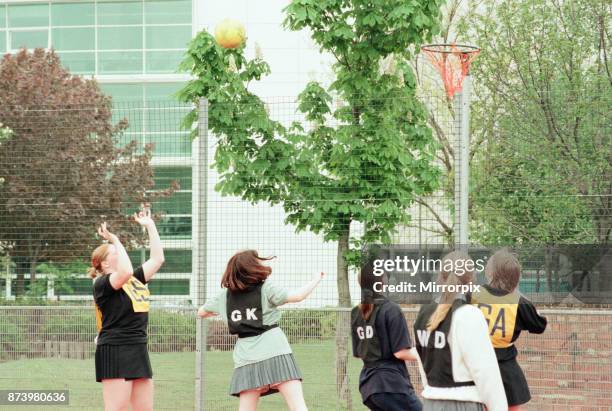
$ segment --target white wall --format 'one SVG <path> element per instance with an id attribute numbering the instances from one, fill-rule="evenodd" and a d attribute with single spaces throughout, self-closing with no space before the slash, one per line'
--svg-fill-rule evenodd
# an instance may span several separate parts
<path id="1" fill-rule="evenodd" d="M 317 269 L 326 272 L 327 276 L 313 295 L 304 305 L 309 306 L 335 305 L 337 301 L 336 282 L 336 243 L 324 243 L 321 237 L 308 232 L 296 234 L 294 228 L 284 223 L 285 215 L 281 207 L 264 204 L 251 205 L 237 198 L 223 197 L 213 190 L 218 175 L 210 169 L 208 188 L 208 246 L 207 281 L 208 297 L 218 292 L 220 279 L 228 259 L 238 250 L 248 248 L 258 249 L 261 255 L 275 255 L 279 257 L 271 263 L 274 272 L 271 281 L 292 288 L 301 287 Z M 266 101 L 274 97 L 297 97 L 308 81 L 315 79 L 322 81 L 329 79 L 331 57 L 321 55 L 307 32 L 291 32 L 282 28 L 283 15 L 282 9 L 289 3 L 285 0 L 231 0 L 227 1 L 198 1 L 194 15 L 194 30 L 205 28 L 212 34 L 217 23 L 226 18 L 231 18 L 243 22 L 248 36 L 246 54 L 248 58 L 254 58 L 256 41 L 263 51 L 264 60 L 270 64 L 272 74 L 254 85 L 250 89 Z M 280 120 L 298 118 L 292 111 L 296 105 L 273 104 L 270 114 Z M 214 148 L 214 137 L 209 139 L 209 163 L 213 162 Z M 358 286 L 353 278 L 353 297 L 359 298 Z"/>

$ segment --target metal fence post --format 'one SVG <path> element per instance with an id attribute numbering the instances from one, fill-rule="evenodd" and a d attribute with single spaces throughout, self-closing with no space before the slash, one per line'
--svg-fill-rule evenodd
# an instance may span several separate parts
<path id="1" fill-rule="evenodd" d="M 465 249 L 467 252 L 469 230 L 468 225 L 469 191 L 469 151 L 470 145 L 469 126 L 470 110 L 471 88 L 471 76 L 467 75 L 463 81 L 462 90 L 454 95 L 455 122 L 455 129 L 457 133 L 455 141 L 455 162 L 454 166 L 455 190 L 455 245 Z"/>
<path id="2" fill-rule="evenodd" d="M 207 200 L 208 150 L 208 100 L 202 97 L 199 101 L 198 110 L 198 135 L 194 142 L 193 161 L 192 219 L 192 234 L 194 249 L 192 256 L 194 277 L 195 301 L 197 308 L 204 303 L 206 296 L 207 232 Z M 201 411 L 205 410 L 205 365 L 206 343 L 206 322 L 198 318 L 196 322 L 196 344 L 195 409 Z"/>

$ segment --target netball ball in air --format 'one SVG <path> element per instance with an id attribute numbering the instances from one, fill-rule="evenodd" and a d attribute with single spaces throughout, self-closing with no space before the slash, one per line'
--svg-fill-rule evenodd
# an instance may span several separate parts
<path id="1" fill-rule="evenodd" d="M 225 19 L 218 24 L 215 29 L 215 39 L 220 46 L 229 49 L 236 48 L 242 45 L 246 41 L 245 27 L 241 22 L 230 19 Z"/>

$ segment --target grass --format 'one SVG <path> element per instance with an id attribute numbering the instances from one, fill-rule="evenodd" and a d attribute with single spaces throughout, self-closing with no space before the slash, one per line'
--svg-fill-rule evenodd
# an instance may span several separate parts
<path id="1" fill-rule="evenodd" d="M 19 410 L 102 410 L 102 395 L 101 384 L 95 382 L 94 358 L 87 360 L 47 359 L 27 359 L 0 363 L 0 390 L 26 389 L 69 390 L 70 407 L 51 406 L 18 406 Z M 178 410 L 185 411 L 194 409 L 195 373 L 195 353 L 150 353 L 154 373 L 155 389 L 155 410 Z M 298 363 L 304 375 L 304 389 L 306 400 L 310 410 L 330 411 L 340 409 L 336 394 L 334 370 L 334 341 L 324 341 L 310 344 L 294 344 L 293 349 Z M 214 411 L 237 410 L 239 399 L 229 396 L 228 389 L 233 365 L 231 352 L 212 351 L 205 354 L 205 409 Z M 350 383 L 354 406 L 353 410 L 364 410 L 357 387 L 361 361 L 351 358 L 349 366 Z M 258 410 L 265 411 L 277 411 L 287 409 L 279 393 L 261 398 Z"/>

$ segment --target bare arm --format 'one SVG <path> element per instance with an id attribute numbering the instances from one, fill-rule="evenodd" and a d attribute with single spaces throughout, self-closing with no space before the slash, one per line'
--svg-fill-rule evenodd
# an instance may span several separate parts
<path id="1" fill-rule="evenodd" d="M 136 214 L 134 216 L 135 221 L 144 227 L 145 227 L 148 233 L 150 246 L 150 257 L 142 266 L 146 281 L 148 282 L 153 278 L 154 274 L 158 272 L 165 260 L 164 253 L 159 234 L 154 221 L 151 217 L 151 212 L 149 206 L 143 206 L 143 210 Z"/>
<path id="2" fill-rule="evenodd" d="M 325 273 L 321 272 L 319 273 L 315 273 L 312 278 L 311 281 L 301 288 L 293 291 L 288 294 L 286 303 L 295 303 L 300 302 L 304 300 L 309 296 L 319 283 L 323 277 Z"/>
<path id="3" fill-rule="evenodd" d="M 394 353 L 395 357 L 401 360 L 408 361 L 414 361 L 418 359 L 418 354 L 416 350 L 417 349 L 413 347 L 411 348 L 406 348 Z"/>
<path id="4" fill-rule="evenodd" d="M 203 318 L 208 318 L 213 317 L 218 315 L 218 313 L 210 311 L 205 310 L 204 307 L 205 306 L 203 306 L 199 308 L 197 313 L 198 317 Z"/>
<path id="5" fill-rule="evenodd" d="M 130 260 L 128 254 L 116 235 L 108 231 L 106 223 L 105 221 L 98 229 L 98 234 L 102 237 L 110 242 L 115 248 L 117 255 L 117 270 L 110 275 L 109 281 L 114 290 L 118 290 L 129 280 L 133 273 L 133 268 Z"/>

